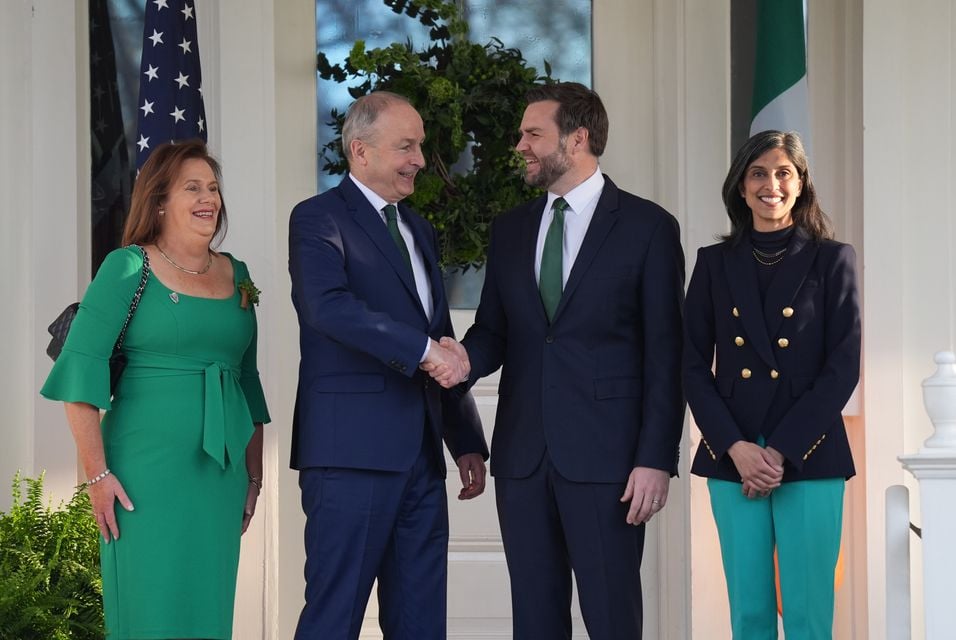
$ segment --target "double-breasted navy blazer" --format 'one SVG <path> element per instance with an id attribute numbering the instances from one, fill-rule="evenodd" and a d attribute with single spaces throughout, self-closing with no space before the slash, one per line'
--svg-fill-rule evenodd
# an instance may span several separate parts
<path id="1" fill-rule="evenodd" d="M 785 456 L 784 481 L 852 476 L 855 472 L 841 412 L 859 379 L 861 332 L 854 249 L 849 245 L 827 240 L 815 241 L 800 227 L 792 234 L 786 258 L 779 263 L 762 302 L 749 235 L 735 245 L 725 242 L 700 249 L 686 296 L 683 371 L 685 393 L 702 438 L 692 465 L 692 474 L 740 482 L 740 476 L 726 450 L 738 440 L 756 442 L 759 436 Z"/>
<path id="2" fill-rule="evenodd" d="M 424 426 L 440 452 L 443 437 L 454 458 L 477 451 L 487 458 L 487 449 L 472 396 L 445 392 L 418 368 L 428 337 L 436 339 L 453 335 L 438 259 L 436 234 L 432 226 L 404 205 L 398 205 L 403 220 L 410 226 L 429 275 L 434 311 L 429 321 L 422 306 L 413 277 L 378 213 L 348 176 L 337 187 L 297 204 L 290 219 L 290 269 L 293 299 L 300 325 L 300 368 L 293 423 L 292 468 L 327 466 L 404 472 L 412 466 L 421 450 Z"/>
<path id="3" fill-rule="evenodd" d="M 463 340 L 472 364 L 471 380 L 491 373 L 502 366 L 490 471 L 498 477 L 523 478 L 536 471 L 546 448 L 556 470 L 569 480 L 581 482 L 624 482 L 635 465 L 675 472 L 684 408 L 680 384 L 681 323 L 684 265 L 677 221 L 658 205 L 618 189 L 608 177 L 582 244 L 571 270 L 552 323 L 548 322 L 540 297 L 534 268 L 537 236 L 547 197 L 541 197 L 498 217 L 492 226 L 485 281 L 475 323 Z"/>

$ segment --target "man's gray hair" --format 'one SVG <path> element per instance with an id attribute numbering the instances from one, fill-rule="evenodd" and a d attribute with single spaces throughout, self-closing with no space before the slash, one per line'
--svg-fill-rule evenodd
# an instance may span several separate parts
<path id="1" fill-rule="evenodd" d="M 342 129 L 342 146 L 346 159 L 351 162 L 352 156 L 350 147 L 352 141 L 357 139 L 368 140 L 372 137 L 372 128 L 379 115 L 388 107 L 397 103 L 412 104 L 407 98 L 401 95 L 386 91 L 375 91 L 359 98 L 354 101 L 347 110 Z"/>

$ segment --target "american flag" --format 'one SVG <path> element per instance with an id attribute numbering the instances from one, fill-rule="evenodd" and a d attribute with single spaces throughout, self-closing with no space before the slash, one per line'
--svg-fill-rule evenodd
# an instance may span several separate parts
<path id="1" fill-rule="evenodd" d="M 206 140 L 206 126 L 201 84 L 201 74 L 195 11 L 195 3 L 188 0 L 148 0 L 145 15 L 143 47 L 141 61 L 137 142 L 137 169 L 142 167 L 152 150 L 161 143 L 198 137 Z"/>
<path id="2" fill-rule="evenodd" d="M 94 274 L 108 252 L 119 246 L 129 201 L 132 172 L 124 126 L 118 83 L 116 58 L 111 26 L 108 0 L 89 0 L 90 41 L 91 125 L 92 164 L 91 168 L 92 224 L 91 229 L 92 265 Z"/>

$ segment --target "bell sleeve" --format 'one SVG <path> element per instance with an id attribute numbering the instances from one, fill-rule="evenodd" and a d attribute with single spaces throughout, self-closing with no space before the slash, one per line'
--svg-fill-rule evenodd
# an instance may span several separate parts
<path id="1" fill-rule="evenodd" d="M 85 402 L 105 411 L 111 408 L 109 360 L 142 275 L 143 259 L 138 247 L 125 247 L 108 254 L 82 299 L 62 350 L 40 391 L 45 398 L 67 402 Z"/>

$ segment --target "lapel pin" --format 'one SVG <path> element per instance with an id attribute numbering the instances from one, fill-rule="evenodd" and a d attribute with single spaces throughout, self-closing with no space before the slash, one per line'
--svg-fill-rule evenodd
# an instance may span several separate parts
<path id="1" fill-rule="evenodd" d="M 175 292 L 171 292 L 169 295 L 170 300 L 175 304 L 178 304 L 179 300 L 179 295 Z"/>

